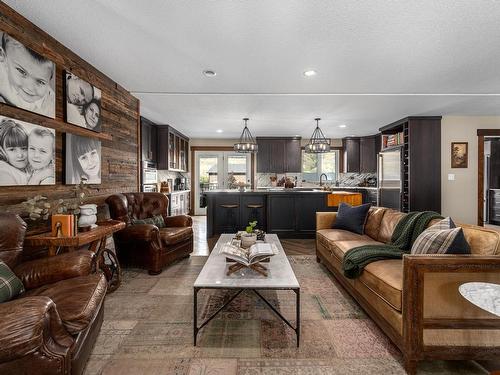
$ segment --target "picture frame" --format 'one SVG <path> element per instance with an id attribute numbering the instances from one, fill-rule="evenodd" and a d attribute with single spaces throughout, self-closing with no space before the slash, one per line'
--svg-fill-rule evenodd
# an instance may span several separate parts
<path id="1" fill-rule="evenodd" d="M 451 142 L 451 168 L 468 168 L 468 142 Z"/>
<path id="2" fill-rule="evenodd" d="M 56 80 L 56 66 L 54 62 L 23 44 L 6 32 L 0 31 L 0 102 L 38 114 L 51 118 L 55 118 L 56 104 L 56 96 L 55 92 Z"/>
<path id="3" fill-rule="evenodd" d="M 102 166 L 101 141 L 94 138 L 75 135 L 75 134 L 65 133 L 65 164 L 64 168 L 65 174 L 65 185 L 72 185 L 79 184 L 82 180 L 88 184 L 101 184 L 101 168 Z"/>
<path id="4" fill-rule="evenodd" d="M 101 132 L 102 115 L 102 91 L 98 88 L 69 71 L 64 71 L 64 99 L 65 119 L 68 123 L 97 132 Z"/>
<path id="5" fill-rule="evenodd" d="M 0 186 L 50 185 L 56 185 L 56 173 L 55 169 L 56 157 L 56 141 L 55 139 L 56 131 L 50 128 L 0 115 Z"/>

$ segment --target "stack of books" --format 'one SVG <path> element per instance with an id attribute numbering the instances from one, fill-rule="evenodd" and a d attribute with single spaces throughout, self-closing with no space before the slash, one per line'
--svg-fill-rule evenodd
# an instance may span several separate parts
<path id="1" fill-rule="evenodd" d="M 71 214 L 56 214 L 51 216 L 51 228 L 52 236 L 59 237 L 72 237 L 78 235 L 78 216 Z"/>
<path id="2" fill-rule="evenodd" d="M 399 132 L 399 133 L 387 135 L 383 135 L 382 137 L 383 143 L 383 148 L 386 148 L 395 146 L 400 145 L 404 143 L 404 134 L 403 132 Z"/>

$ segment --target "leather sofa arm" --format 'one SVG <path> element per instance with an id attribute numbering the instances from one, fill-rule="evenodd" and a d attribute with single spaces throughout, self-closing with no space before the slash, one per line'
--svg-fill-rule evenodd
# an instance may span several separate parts
<path id="1" fill-rule="evenodd" d="M 130 225 L 123 229 L 115 233 L 115 235 L 120 242 L 135 241 L 143 241 L 147 242 L 157 240 L 159 240 L 159 230 L 157 226 L 150 224 L 139 224 L 135 225 Z"/>
<path id="2" fill-rule="evenodd" d="M 336 219 L 337 213 L 338 212 L 316 212 L 316 230 L 327 229 L 331 229 Z"/>
<path id="3" fill-rule="evenodd" d="M 79 250 L 51 257 L 37 259 L 23 263 L 14 268 L 14 272 L 22 281 L 27 290 L 37 288 L 44 285 L 75 277 L 89 275 L 92 271 L 92 260 L 94 255 L 91 251 L 85 250 Z"/>
<path id="4" fill-rule="evenodd" d="M 164 219 L 166 227 L 191 227 L 192 225 L 192 219 L 190 216 L 186 215 L 179 215 L 175 216 L 172 216 L 164 217 Z"/>
<path id="5" fill-rule="evenodd" d="M 57 311 L 54 303 L 50 298 L 42 296 L 36 296 L 32 297 L 26 297 L 0 304 L 0 356 L 0 364 L 20 358 L 37 351 L 50 358 L 66 357 L 74 342 L 74 340 L 64 327 Z"/>

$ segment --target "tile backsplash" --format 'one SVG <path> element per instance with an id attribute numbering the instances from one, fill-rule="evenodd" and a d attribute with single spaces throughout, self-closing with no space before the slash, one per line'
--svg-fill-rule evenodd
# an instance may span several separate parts
<path id="1" fill-rule="evenodd" d="M 270 176 L 276 176 L 278 181 L 283 177 L 289 177 L 293 179 L 297 178 L 298 186 L 305 187 L 311 187 L 318 186 L 320 183 L 307 182 L 303 182 L 301 173 L 278 174 L 272 173 L 256 173 L 256 187 L 270 187 L 271 183 Z M 339 173 L 338 184 L 340 186 L 358 186 L 363 183 L 365 179 L 372 178 L 372 177 L 376 178 L 376 173 Z M 332 181 L 326 181 L 328 185 L 332 184 Z"/>
<path id="2" fill-rule="evenodd" d="M 158 170 L 157 173 L 157 181 L 159 182 L 166 181 L 169 179 L 175 180 L 177 177 L 181 178 L 183 177 L 187 178 L 187 185 L 190 186 L 190 174 L 188 173 L 184 173 L 172 171 L 164 170 Z"/>

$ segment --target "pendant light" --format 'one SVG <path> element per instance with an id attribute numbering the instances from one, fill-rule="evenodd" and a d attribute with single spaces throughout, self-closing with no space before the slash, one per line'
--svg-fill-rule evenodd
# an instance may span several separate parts
<path id="1" fill-rule="evenodd" d="M 244 124 L 245 125 L 241 135 L 238 143 L 234 144 L 234 151 L 241 153 L 252 153 L 257 152 L 258 146 L 250 132 L 247 126 L 247 121 L 248 123 L 249 118 L 243 118 Z"/>
<path id="2" fill-rule="evenodd" d="M 319 122 L 320 118 L 315 118 L 316 123 L 316 127 L 311 137 L 309 143 L 305 147 L 305 153 L 323 153 L 330 152 L 331 144 L 331 140 L 325 137 L 323 133 L 319 127 Z"/>

